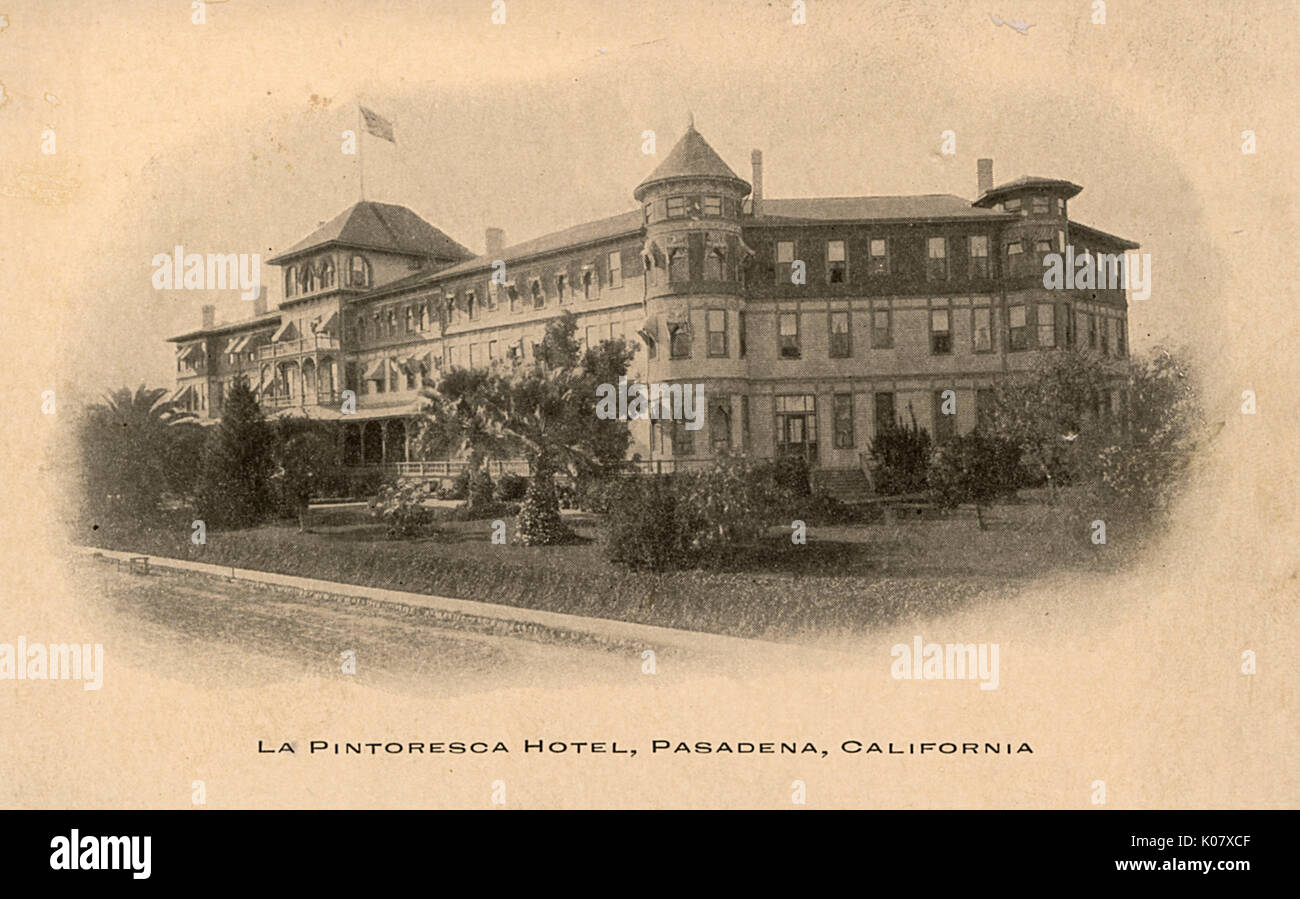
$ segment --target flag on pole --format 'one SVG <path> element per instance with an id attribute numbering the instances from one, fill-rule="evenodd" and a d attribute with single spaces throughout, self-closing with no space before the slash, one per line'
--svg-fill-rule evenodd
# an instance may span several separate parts
<path id="1" fill-rule="evenodd" d="M 394 128 L 391 122 L 364 106 L 360 106 L 360 110 L 365 126 L 365 130 L 372 135 L 395 144 Z"/>

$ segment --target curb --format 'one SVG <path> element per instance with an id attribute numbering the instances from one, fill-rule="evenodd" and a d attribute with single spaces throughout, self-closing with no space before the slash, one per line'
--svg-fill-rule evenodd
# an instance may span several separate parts
<path id="1" fill-rule="evenodd" d="M 394 608 L 408 615 L 425 617 L 471 629 L 528 638 L 586 644 L 636 651 L 668 648 L 703 655 L 758 651 L 834 659 L 842 654 L 760 639 L 727 636 L 496 604 L 328 581 L 150 555 L 148 566 L 274 588 L 286 588 L 352 605 Z M 145 554 L 84 547 L 74 548 L 86 558 L 101 558 L 124 563 Z"/>

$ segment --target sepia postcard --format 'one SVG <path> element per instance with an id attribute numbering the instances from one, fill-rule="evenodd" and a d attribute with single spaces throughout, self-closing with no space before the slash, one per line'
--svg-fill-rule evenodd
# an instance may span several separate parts
<path id="1" fill-rule="evenodd" d="M 349 3 L 336 0 L 17 0 L 0 8 L 0 159 L 5 377 L 0 612 L 0 807 L 15 810 L 1073 810 L 1283 810 L 1300 800 L 1297 754 L 1297 328 L 1296 3 L 1046 0 L 995 6 L 944 0 L 644 0 L 476 0 Z M 40 835 L 51 871 L 119 867 L 147 876 L 147 845 L 110 854 L 86 828 Z"/>

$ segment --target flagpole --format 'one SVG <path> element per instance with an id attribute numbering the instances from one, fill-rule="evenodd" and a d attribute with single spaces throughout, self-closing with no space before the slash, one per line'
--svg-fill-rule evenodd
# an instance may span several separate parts
<path id="1" fill-rule="evenodd" d="M 359 172 L 360 201 L 364 202 L 364 157 L 363 148 L 364 144 L 363 135 L 365 130 L 362 119 L 361 106 L 358 99 L 357 106 L 357 145 Z"/>

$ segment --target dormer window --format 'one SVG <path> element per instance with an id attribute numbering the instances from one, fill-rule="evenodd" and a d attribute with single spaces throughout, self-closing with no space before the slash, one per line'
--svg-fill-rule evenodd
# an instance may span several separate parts
<path id="1" fill-rule="evenodd" d="M 354 287 L 369 287 L 371 282 L 371 270 L 368 262 L 362 255 L 352 255 L 350 262 L 350 285 Z"/>

